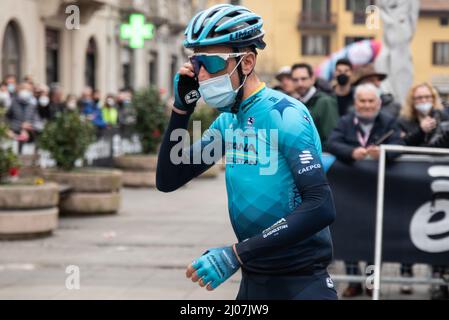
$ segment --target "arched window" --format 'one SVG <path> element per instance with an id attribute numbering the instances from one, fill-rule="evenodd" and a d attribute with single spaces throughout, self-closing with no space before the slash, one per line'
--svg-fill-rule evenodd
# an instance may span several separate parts
<path id="1" fill-rule="evenodd" d="M 10 74 L 15 75 L 17 79 L 21 79 L 22 50 L 21 45 L 21 41 L 19 29 L 15 22 L 12 21 L 7 25 L 3 39 L 2 48 L 2 78 Z"/>
<path id="2" fill-rule="evenodd" d="M 97 46 L 95 40 L 92 38 L 90 38 L 86 52 L 85 74 L 85 81 L 86 85 L 91 87 L 96 90 L 96 78 L 97 56 Z"/>

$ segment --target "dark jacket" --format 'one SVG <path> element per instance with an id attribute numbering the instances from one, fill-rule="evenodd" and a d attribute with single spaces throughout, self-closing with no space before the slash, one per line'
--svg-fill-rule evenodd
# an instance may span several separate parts
<path id="1" fill-rule="evenodd" d="M 382 94 L 381 97 L 382 105 L 381 112 L 385 113 L 393 117 L 393 118 L 397 118 L 399 115 L 401 107 L 401 105 L 395 101 L 394 96 L 391 94 Z"/>
<path id="2" fill-rule="evenodd" d="M 18 98 L 13 98 L 11 106 L 8 110 L 6 116 L 7 121 L 10 128 L 14 133 L 19 134 L 22 129 L 22 125 L 24 122 L 28 122 L 32 124 L 35 130 L 40 131 L 42 126 L 42 122 L 39 116 L 36 106 L 30 102 L 23 101 Z"/>
<path id="3" fill-rule="evenodd" d="M 336 126 L 339 118 L 337 102 L 335 97 L 326 94 L 318 90 L 306 104 L 305 104 L 310 112 L 320 136 L 321 141 L 324 146 L 329 137 L 332 131 Z"/>
<path id="4" fill-rule="evenodd" d="M 331 135 L 328 141 L 328 151 L 337 157 L 340 161 L 350 162 L 354 161 L 352 157 L 353 151 L 361 145 L 357 137 L 357 132 L 362 130 L 360 126 L 354 124 L 355 113 L 351 113 L 341 118 L 337 126 Z M 376 144 L 384 135 L 392 130 L 395 132 L 388 138 L 381 144 L 404 145 L 403 141 L 400 137 L 400 130 L 396 120 L 392 117 L 381 112 L 376 119 L 367 142 L 367 146 Z M 395 154 L 387 153 L 387 157 L 390 159 L 396 156 Z"/>
<path id="5" fill-rule="evenodd" d="M 354 96 L 355 88 L 353 87 L 352 86 L 350 91 L 347 95 L 343 96 L 340 96 L 336 94 L 334 94 L 337 100 L 339 114 L 341 117 L 346 115 L 354 111 Z"/>
<path id="6" fill-rule="evenodd" d="M 439 148 L 449 148 L 449 122 L 445 122 L 442 126 L 446 128 L 445 129 L 442 135 L 440 136 L 434 141 L 430 144 L 429 143 L 428 147 Z"/>
<path id="7" fill-rule="evenodd" d="M 42 120 L 51 120 L 55 118 L 57 113 L 59 112 L 63 112 L 65 108 L 63 103 L 59 103 L 52 102 L 47 106 L 37 106 L 39 115 Z"/>
<path id="8" fill-rule="evenodd" d="M 439 110 L 433 110 L 430 115 L 433 118 L 437 121 L 437 127 L 431 132 L 426 134 L 421 130 L 420 124 L 418 120 L 410 120 L 403 118 L 399 118 L 399 125 L 401 129 L 405 135 L 404 140 L 407 146 L 411 146 L 428 147 L 432 147 L 438 140 L 441 145 L 441 140 L 442 136 L 446 133 L 447 129 L 447 125 L 449 120 L 449 115 Z"/>

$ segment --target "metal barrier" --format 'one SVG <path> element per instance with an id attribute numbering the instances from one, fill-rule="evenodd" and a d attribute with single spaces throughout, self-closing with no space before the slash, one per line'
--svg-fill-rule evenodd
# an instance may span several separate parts
<path id="1" fill-rule="evenodd" d="M 430 155 L 449 155 L 449 150 L 445 149 L 429 148 L 411 147 L 392 145 L 381 145 L 380 152 L 378 175 L 377 201 L 376 210 L 376 222 L 375 245 L 374 289 L 373 292 L 373 300 L 379 300 L 380 293 L 381 277 L 382 251 L 383 224 L 384 210 L 385 171 L 386 161 L 386 152 L 393 152 Z M 444 279 L 417 279 L 389 278 L 387 282 L 394 283 L 420 283 L 445 284 Z M 365 277 L 354 277 L 357 278 L 367 279 Z"/>

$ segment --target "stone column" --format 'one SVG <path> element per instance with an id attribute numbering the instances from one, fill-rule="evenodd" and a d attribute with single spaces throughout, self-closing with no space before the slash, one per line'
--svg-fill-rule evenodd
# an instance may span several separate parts
<path id="1" fill-rule="evenodd" d="M 167 98 L 169 93 L 170 85 L 170 71 L 171 57 L 169 48 L 170 44 L 169 42 L 170 36 L 170 31 L 168 25 L 164 25 L 158 30 L 159 34 L 158 40 L 159 38 L 158 59 L 158 87 L 164 89 L 166 93 L 164 94 L 163 98 Z"/>

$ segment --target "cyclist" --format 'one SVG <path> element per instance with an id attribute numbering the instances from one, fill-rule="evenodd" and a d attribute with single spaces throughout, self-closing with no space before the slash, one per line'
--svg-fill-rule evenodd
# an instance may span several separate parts
<path id="1" fill-rule="evenodd" d="M 338 299 L 327 268 L 332 259 L 332 245 L 329 227 L 335 217 L 333 199 L 322 165 L 320 139 L 311 117 L 305 106 L 295 99 L 266 87 L 259 79 L 254 71 L 259 51 L 265 48 L 263 24 L 261 17 L 242 6 L 224 4 L 214 6 L 197 14 L 191 21 L 186 30 L 185 47 L 193 49 L 194 53 L 174 78 L 175 101 L 171 118 L 160 149 L 157 173 L 157 188 L 164 192 L 173 192 L 208 169 L 226 153 L 226 181 L 230 218 L 238 242 L 228 246 L 210 249 L 188 266 L 186 275 L 202 287 L 213 290 L 242 268 L 242 279 L 237 299 Z M 221 114 L 199 141 L 187 150 L 180 150 L 179 145 L 183 137 L 177 135 L 178 129 L 186 129 L 200 95 L 210 107 L 217 108 Z M 175 161 L 172 156 L 178 156 L 185 160 L 192 160 L 209 150 L 213 161 L 200 157 L 201 161 Z M 263 153 L 268 154 L 270 161 L 265 161 Z M 229 130 L 234 133 L 229 138 Z"/>

